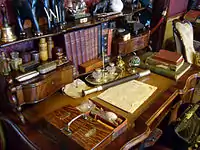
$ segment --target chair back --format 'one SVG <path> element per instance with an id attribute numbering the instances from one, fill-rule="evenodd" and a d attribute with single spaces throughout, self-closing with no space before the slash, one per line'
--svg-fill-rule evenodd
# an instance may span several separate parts
<path id="1" fill-rule="evenodd" d="M 183 102 L 192 103 L 199 103 L 200 101 L 200 73 L 196 73 L 196 74 L 191 75 L 186 81 L 185 85 L 183 89 L 179 91 L 180 96 L 181 94 L 181 99 Z"/>
<path id="2" fill-rule="evenodd" d="M 2 148 L 2 150 L 36 150 L 40 149 L 35 145 L 35 144 L 31 142 L 25 134 L 19 129 L 17 125 L 16 125 L 7 118 L 3 116 L 0 115 L 0 138 L 3 138 L 0 141 L 0 148 Z"/>
<path id="3" fill-rule="evenodd" d="M 194 63 L 195 55 L 196 52 L 195 51 L 193 41 L 193 29 L 192 25 L 189 21 L 185 20 L 181 21 L 178 19 L 177 19 L 173 21 L 173 29 L 174 37 L 176 45 L 177 52 L 183 55 L 184 59 L 188 62 L 192 64 Z"/>

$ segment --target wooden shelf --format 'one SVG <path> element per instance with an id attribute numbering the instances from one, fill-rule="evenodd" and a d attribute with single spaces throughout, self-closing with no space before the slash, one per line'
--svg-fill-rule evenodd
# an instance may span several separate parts
<path id="1" fill-rule="evenodd" d="M 74 22 L 70 22 L 65 26 L 63 30 L 55 29 L 50 32 L 51 33 L 47 32 L 47 31 L 46 27 L 42 26 L 44 27 L 41 26 L 41 30 L 43 33 L 43 35 L 41 36 L 34 36 L 31 30 L 31 28 L 26 29 L 25 31 L 27 34 L 26 38 L 21 39 L 19 38 L 15 41 L 6 43 L 2 42 L 0 42 L 0 48 L 5 48 L 5 47 L 20 43 L 28 41 L 36 40 L 37 39 L 44 38 L 52 36 L 54 36 L 66 33 L 70 31 L 77 30 L 82 28 L 86 28 L 92 26 L 94 26 L 107 21 L 116 19 L 117 18 L 129 15 L 130 13 L 129 14 L 128 14 L 124 12 L 124 14 L 115 15 L 109 16 L 103 19 L 97 20 L 97 18 L 94 18 L 90 19 L 90 21 L 86 23 L 78 24 Z M 131 13 L 135 13 L 144 10 L 144 8 L 142 8 L 137 10 L 136 10 L 132 12 Z"/>
<path id="2" fill-rule="evenodd" d="M 50 32 L 52 33 L 48 33 L 47 30 L 43 29 L 46 27 L 41 27 L 41 32 L 42 30 L 43 34 L 42 36 L 34 36 L 31 30 L 31 28 L 26 29 L 25 31 L 27 34 L 26 38 L 22 39 L 19 38 L 15 41 L 6 43 L 2 42 L 0 42 L 0 48 L 5 48 L 5 47 L 20 43 L 24 42 L 38 39 L 42 38 L 51 37 L 49 36 L 54 36 L 58 35 L 63 34 L 70 31 L 75 30 L 82 28 L 84 28 L 92 26 L 101 23 L 99 22 L 94 22 L 90 21 L 84 24 L 81 24 L 77 25 L 73 23 L 68 23 L 63 30 L 55 29 Z"/>

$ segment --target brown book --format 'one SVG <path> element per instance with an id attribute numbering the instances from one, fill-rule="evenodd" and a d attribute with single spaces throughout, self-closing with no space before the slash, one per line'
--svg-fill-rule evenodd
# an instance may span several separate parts
<path id="1" fill-rule="evenodd" d="M 177 65 L 182 62 L 183 56 L 180 54 L 176 52 L 169 51 L 167 50 L 161 49 L 160 51 L 153 56 L 153 58 L 167 63 Z"/>

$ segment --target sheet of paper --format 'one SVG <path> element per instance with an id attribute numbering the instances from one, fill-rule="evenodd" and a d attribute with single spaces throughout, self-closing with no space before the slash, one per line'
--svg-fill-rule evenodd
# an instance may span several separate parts
<path id="1" fill-rule="evenodd" d="M 108 89 L 99 95 L 97 97 L 109 103 L 126 111 L 132 113 L 140 106 L 156 91 L 157 87 L 150 85 L 144 83 L 136 80 L 133 80 L 117 86 L 113 87 L 112 87 Z"/>

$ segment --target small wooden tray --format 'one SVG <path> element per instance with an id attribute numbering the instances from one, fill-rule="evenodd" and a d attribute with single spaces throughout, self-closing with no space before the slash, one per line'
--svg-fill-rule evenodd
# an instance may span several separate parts
<path id="1" fill-rule="evenodd" d="M 65 140 L 69 140 L 69 138 L 76 142 L 80 146 L 85 149 L 102 149 L 119 135 L 125 131 L 127 127 L 127 120 L 119 115 L 117 114 L 118 118 L 119 118 L 123 121 L 118 126 L 114 126 L 110 124 L 101 118 L 98 117 L 96 121 L 93 115 L 90 114 L 90 112 L 85 113 L 86 117 L 87 115 L 87 120 L 82 117 L 81 117 L 75 120 L 70 126 L 71 134 L 67 129 L 67 124 L 73 119 L 81 114 L 82 114 L 79 110 L 72 106 L 68 105 L 67 105 L 49 114 L 45 117 L 45 121 L 47 122 L 46 130 L 52 133 L 53 130 L 55 134 L 55 129 L 57 129 L 56 133 L 57 132 L 64 134 Z M 102 108 L 108 111 L 109 110 L 105 108 L 99 104 L 95 103 L 97 107 L 102 109 Z"/>

